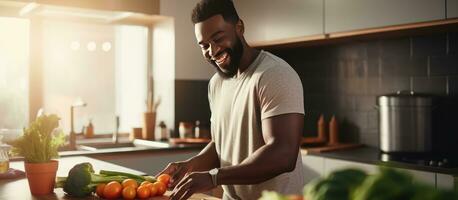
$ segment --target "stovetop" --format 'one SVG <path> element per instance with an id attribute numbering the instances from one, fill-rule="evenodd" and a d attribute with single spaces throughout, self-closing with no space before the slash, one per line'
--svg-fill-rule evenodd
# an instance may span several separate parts
<path id="1" fill-rule="evenodd" d="M 380 160 L 385 162 L 389 162 L 389 161 L 405 163 L 418 165 L 430 167 L 447 168 L 458 168 L 458 158 L 455 156 L 448 155 L 432 154 L 428 154 L 422 153 L 424 154 L 399 153 L 395 154 L 391 153 L 389 154 L 385 153 L 381 153 L 380 156 Z"/>

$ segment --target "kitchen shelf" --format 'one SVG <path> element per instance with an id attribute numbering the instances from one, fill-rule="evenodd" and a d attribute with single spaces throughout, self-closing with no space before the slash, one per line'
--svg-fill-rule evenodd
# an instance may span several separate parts
<path id="1" fill-rule="evenodd" d="M 291 48 L 326 45 L 342 43 L 354 41 L 361 41 L 373 39 L 378 39 L 398 37 L 414 35 L 419 35 L 444 32 L 454 30 L 458 30 L 458 18 L 453 19 L 439 20 L 433 21 L 399 25 L 390 26 L 358 30 L 332 33 L 315 35 L 277 40 L 256 42 L 251 43 L 251 46 L 260 49 L 272 50 L 290 48 Z"/>

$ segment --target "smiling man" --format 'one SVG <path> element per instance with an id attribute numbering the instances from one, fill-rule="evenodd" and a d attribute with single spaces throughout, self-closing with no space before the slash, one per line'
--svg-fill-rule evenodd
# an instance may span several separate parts
<path id="1" fill-rule="evenodd" d="M 303 91 L 300 79 L 297 74 L 286 62 L 270 53 L 262 50 L 256 50 L 248 45 L 244 37 L 244 23 L 239 17 L 231 0 L 202 0 L 197 4 L 192 13 L 192 20 L 194 24 L 196 38 L 205 59 L 216 68 L 217 73 L 211 78 L 208 89 L 208 96 L 212 113 L 211 122 L 212 140 L 200 154 L 188 160 L 169 164 L 163 172 L 172 175 L 172 182 L 169 186 L 174 188 L 170 199 L 186 199 L 194 193 L 207 191 L 221 184 L 224 190 L 223 199 L 240 199 L 253 200 L 259 198 L 263 190 L 272 190 L 285 194 L 300 194 L 303 186 L 303 171 L 301 157 L 299 150 L 304 118 Z"/>

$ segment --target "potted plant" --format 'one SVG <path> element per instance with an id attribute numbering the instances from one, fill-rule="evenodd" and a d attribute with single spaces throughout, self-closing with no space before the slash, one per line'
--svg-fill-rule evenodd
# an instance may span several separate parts
<path id="1" fill-rule="evenodd" d="M 28 128 L 24 128 L 24 134 L 20 137 L 12 142 L 12 154 L 24 157 L 25 170 L 29 185 L 32 195 L 43 195 L 52 193 L 54 188 L 55 178 L 58 166 L 58 161 L 53 159 L 58 157 L 58 147 L 64 144 L 65 138 L 62 130 L 56 129 L 59 125 L 59 117 L 56 115 L 42 115 L 37 117 L 37 119 L 30 124 Z"/>

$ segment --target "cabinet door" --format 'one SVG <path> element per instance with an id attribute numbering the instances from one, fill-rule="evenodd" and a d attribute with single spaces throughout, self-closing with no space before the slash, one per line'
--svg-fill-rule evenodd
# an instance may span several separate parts
<path id="1" fill-rule="evenodd" d="M 320 177 L 324 175 L 324 158 L 315 156 L 307 155 L 303 155 L 302 157 L 302 161 L 304 168 L 304 179 L 306 184 L 312 180 L 316 178 Z"/>
<path id="2" fill-rule="evenodd" d="M 455 184 L 454 183 L 454 177 L 453 175 L 443 174 L 437 173 L 436 176 L 436 187 L 440 189 L 445 189 L 449 190 L 454 189 Z"/>
<path id="3" fill-rule="evenodd" d="M 378 172 L 377 167 L 376 165 L 373 165 L 355 162 L 339 160 L 335 159 L 330 159 L 326 158 L 325 161 L 325 163 L 324 174 L 327 175 L 333 171 L 348 168 L 355 168 L 363 170 L 370 174 L 373 174 Z"/>
<path id="4" fill-rule="evenodd" d="M 414 177 L 414 179 L 416 182 L 425 183 L 434 187 L 436 186 L 436 174 L 431 172 L 419 171 L 415 170 L 403 169 L 399 169 L 400 171 L 404 171 L 410 174 Z"/>
<path id="5" fill-rule="evenodd" d="M 285 39 L 303 36 L 314 35 L 323 33 L 323 0 L 274 0 L 270 1 L 260 0 L 234 0 L 234 3 L 240 17 L 244 21 L 245 27 L 245 36 L 248 43 L 263 41 L 268 41 L 281 39 Z"/>
<path id="6" fill-rule="evenodd" d="M 328 33 L 338 32 L 361 29 L 403 24 L 428 21 L 434 20 L 445 19 L 445 0 L 382 0 L 325 0 L 325 32 Z"/>
<path id="7" fill-rule="evenodd" d="M 447 18 L 457 18 L 458 16 L 458 0 L 447 0 L 447 6 L 446 4 L 447 10 Z"/>

